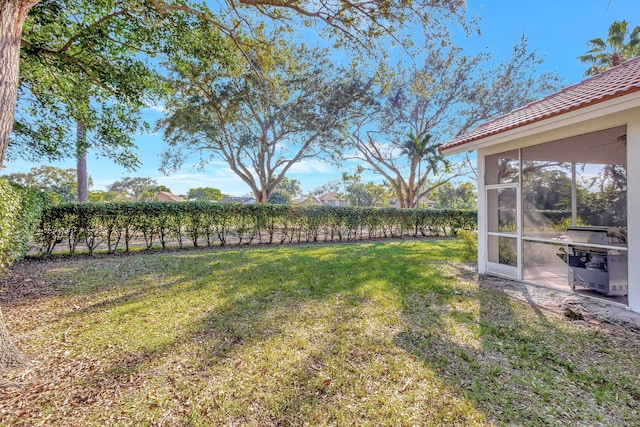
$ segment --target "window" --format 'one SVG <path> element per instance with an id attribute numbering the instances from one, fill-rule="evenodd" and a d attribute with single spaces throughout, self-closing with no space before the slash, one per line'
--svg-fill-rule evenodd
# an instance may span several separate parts
<path id="1" fill-rule="evenodd" d="M 577 172 L 576 184 L 577 208 L 577 222 L 581 225 L 604 226 L 618 227 L 626 231 L 627 223 L 627 180 L 626 169 L 624 165 L 608 164 L 580 163 L 576 166 Z"/>
<path id="2" fill-rule="evenodd" d="M 562 236 L 568 225 L 596 225 L 626 228 L 627 223 L 626 200 L 627 187 L 626 180 L 626 126 L 614 128 L 542 144 L 522 149 L 522 161 L 523 237 L 557 238 Z"/>
<path id="3" fill-rule="evenodd" d="M 517 149 L 512 151 L 489 156 L 485 157 L 485 185 L 512 183 L 517 183 L 519 180 L 519 154 Z"/>
<path id="4" fill-rule="evenodd" d="M 522 186 L 523 206 L 523 236 L 554 238 L 563 235 L 566 227 L 572 223 L 572 164 L 558 160 L 542 160 L 526 159 L 527 154 L 531 157 L 528 149 L 523 149 Z M 551 151 L 554 147 L 548 147 Z"/>

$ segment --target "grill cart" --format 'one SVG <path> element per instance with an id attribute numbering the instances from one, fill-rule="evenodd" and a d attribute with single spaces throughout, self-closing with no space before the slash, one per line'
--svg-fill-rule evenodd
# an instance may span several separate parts
<path id="1" fill-rule="evenodd" d="M 569 268 L 569 285 L 574 289 L 578 286 L 588 288 L 602 293 L 607 296 L 628 295 L 628 258 L 626 249 L 625 238 L 617 228 L 597 226 L 569 226 L 567 230 L 567 261 Z"/>

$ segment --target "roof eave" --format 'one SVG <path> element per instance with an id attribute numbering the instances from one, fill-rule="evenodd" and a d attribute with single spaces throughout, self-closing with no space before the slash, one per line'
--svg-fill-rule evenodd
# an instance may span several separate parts
<path id="1" fill-rule="evenodd" d="M 446 156 L 475 151 L 475 150 L 524 137 L 576 123 L 583 121 L 592 120 L 596 118 L 626 110 L 632 108 L 640 107 L 640 91 L 634 91 L 634 92 L 598 103 L 590 105 L 537 121 L 514 128 L 506 130 L 471 141 L 450 147 L 441 149 L 441 154 Z"/>

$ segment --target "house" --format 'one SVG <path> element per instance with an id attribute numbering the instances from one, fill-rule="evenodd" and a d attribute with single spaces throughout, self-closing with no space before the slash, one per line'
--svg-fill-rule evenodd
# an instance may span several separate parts
<path id="1" fill-rule="evenodd" d="M 159 201 L 182 202 L 186 200 L 181 197 L 173 194 L 169 192 L 159 191 L 156 195 L 156 200 Z"/>
<path id="2" fill-rule="evenodd" d="M 608 298 L 625 305 L 634 312 L 640 312 L 640 247 L 640 220 L 631 220 L 640 210 L 640 162 L 628 162 L 628 159 L 640 159 L 640 56 L 488 122 L 440 147 L 441 153 L 447 155 L 477 151 L 478 174 L 478 272 L 519 280 Z"/>
<path id="3" fill-rule="evenodd" d="M 425 198 L 423 198 L 419 200 L 419 204 L 421 207 L 425 207 L 428 209 L 433 209 L 435 208 L 437 203 L 435 201 Z"/>
<path id="4" fill-rule="evenodd" d="M 256 203 L 256 199 L 252 197 L 226 197 L 217 201 L 220 203 L 235 203 L 250 204 L 254 204 Z"/>
<path id="5" fill-rule="evenodd" d="M 431 209 L 435 209 L 437 203 L 434 201 L 427 198 L 421 198 L 419 201 L 419 207 L 424 208 Z M 389 201 L 389 205 L 392 206 L 398 206 L 398 200 L 399 199 L 395 198 Z"/>
<path id="6" fill-rule="evenodd" d="M 323 203 L 321 204 L 332 206 L 344 206 L 348 205 L 348 201 L 344 200 L 338 198 L 337 193 L 333 192 L 329 192 L 317 198 Z"/>
<path id="7" fill-rule="evenodd" d="M 297 205 L 323 205 L 323 203 L 318 197 L 314 196 L 308 196 L 306 197 L 302 197 L 293 201 L 292 204 Z"/>

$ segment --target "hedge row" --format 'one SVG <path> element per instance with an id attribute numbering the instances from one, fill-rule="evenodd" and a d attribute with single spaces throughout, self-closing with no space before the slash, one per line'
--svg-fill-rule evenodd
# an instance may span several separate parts
<path id="1" fill-rule="evenodd" d="M 462 228 L 476 228 L 476 211 L 448 211 L 415 209 L 309 206 L 224 204 L 204 202 L 135 202 L 131 203 L 69 203 L 47 207 L 35 240 L 42 254 L 51 254 L 57 245 L 64 244 L 68 246 L 69 253 L 73 255 L 80 246 L 86 248 L 91 255 L 100 247 L 112 254 L 121 248 L 128 252 L 134 243 L 149 248 L 156 246 L 161 247 L 207 246 L 250 243 L 291 243 L 399 237 L 406 234 L 417 236 L 444 234 Z"/>
<path id="2" fill-rule="evenodd" d="M 0 274 L 15 261 L 23 257 L 28 251 L 32 237 L 40 221 L 42 212 L 46 202 L 46 196 L 37 190 L 25 188 L 2 179 L 0 179 Z"/>

